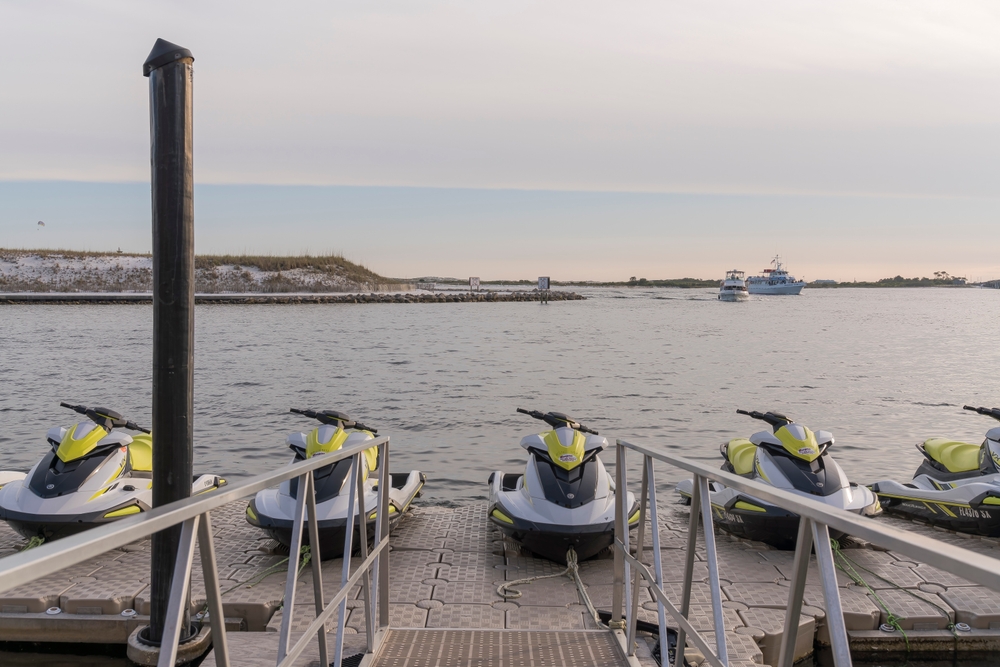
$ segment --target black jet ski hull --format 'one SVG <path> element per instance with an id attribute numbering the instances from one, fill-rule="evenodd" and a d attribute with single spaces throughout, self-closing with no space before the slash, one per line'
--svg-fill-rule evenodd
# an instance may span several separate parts
<path id="1" fill-rule="evenodd" d="M 883 508 L 887 513 L 955 531 L 989 537 L 1000 537 L 1000 506 L 975 508 L 970 505 L 934 502 L 933 500 L 922 500 L 898 498 L 878 493 Z"/>
<path id="2" fill-rule="evenodd" d="M 734 536 L 753 541 L 762 542 L 780 550 L 792 550 L 796 548 L 799 520 L 799 515 L 775 506 L 755 500 L 755 506 L 763 508 L 764 512 L 734 507 L 727 507 L 713 503 L 713 523 L 722 530 Z M 841 539 L 845 533 L 830 529 L 831 539 Z M 684 494 L 685 501 L 690 504 L 690 496 Z"/>
<path id="3" fill-rule="evenodd" d="M 537 556 L 565 565 L 568 550 L 571 546 L 576 553 L 579 562 L 594 557 L 614 544 L 614 522 L 582 526 L 567 526 L 533 522 L 512 517 L 513 523 L 508 523 L 493 516 L 491 507 L 489 518 L 491 522 L 503 535 Z M 628 516 L 632 516 L 636 511 L 634 506 Z M 633 522 L 629 529 L 634 529 L 637 523 Z M 506 515 L 508 510 L 500 509 Z"/>
<path id="4" fill-rule="evenodd" d="M 781 550 L 795 550 L 799 520 L 799 515 L 774 507 L 769 507 L 766 513 L 735 509 L 730 510 L 713 504 L 713 520 L 719 528 L 735 536 L 754 541 L 762 542 Z"/>
<path id="5" fill-rule="evenodd" d="M 347 518 L 337 518 L 318 521 L 319 533 L 319 550 L 321 561 L 343 557 Z M 293 522 L 289 519 L 283 519 L 266 516 L 259 512 L 252 498 L 249 504 L 246 518 L 250 524 L 262 529 L 272 538 L 288 548 L 292 541 Z M 360 548 L 360 530 L 358 518 L 355 516 L 355 525 L 352 543 L 353 553 L 357 553 Z M 367 522 L 367 534 L 369 545 L 374 544 L 376 520 L 372 519 Z M 302 545 L 310 545 L 308 522 L 303 526 Z M 391 531 L 402 515 L 394 512 L 389 514 Z"/>
<path id="6" fill-rule="evenodd" d="M 115 520 L 103 518 L 104 511 L 91 516 L 38 515 L 7 510 L 3 514 L 3 518 L 15 532 L 28 539 L 42 537 L 46 541 L 51 541 L 79 533 Z"/>

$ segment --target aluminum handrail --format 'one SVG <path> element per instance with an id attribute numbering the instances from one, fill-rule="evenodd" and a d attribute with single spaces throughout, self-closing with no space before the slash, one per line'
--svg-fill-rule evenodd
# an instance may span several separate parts
<path id="1" fill-rule="evenodd" d="M 201 560 L 208 603 L 209 618 L 214 619 L 212 642 L 219 667 L 229 667 L 229 655 L 211 524 L 211 511 L 295 477 L 299 482 L 285 590 L 285 601 L 276 662 L 279 667 L 290 666 L 298 659 L 315 633 L 322 663 L 329 664 L 325 621 L 339 610 L 334 663 L 341 664 L 348 592 L 360 579 L 363 589 L 368 654 L 376 653 L 388 630 L 388 551 L 389 465 L 388 436 L 383 436 L 254 477 L 246 481 L 200 497 L 189 498 L 0 559 L 0 593 L 45 576 L 177 524 L 183 525 L 173 574 L 166 621 L 157 664 L 161 667 L 172 666 L 177 656 L 184 606 L 189 603 L 190 578 L 196 542 L 201 548 Z M 343 550 L 344 563 L 340 589 L 329 604 L 325 605 L 320 558 L 311 557 L 316 618 L 295 643 L 291 644 L 291 630 L 303 532 L 307 526 L 311 545 L 319 544 L 314 477 L 315 470 L 351 458 L 348 508 L 358 507 L 361 563 L 352 576 L 350 569 L 356 513 L 348 511 Z M 369 555 L 366 529 L 368 513 L 364 500 L 364 452 L 377 447 L 379 456 L 375 543 Z"/>
<path id="2" fill-rule="evenodd" d="M 388 435 L 289 466 L 283 466 L 280 470 L 255 476 L 241 483 L 226 486 L 202 496 L 196 496 L 137 514 L 21 552 L 0 558 L 0 593 L 138 540 L 164 529 L 286 481 L 387 442 Z"/>
<path id="3" fill-rule="evenodd" d="M 713 667 L 726 667 L 728 661 L 709 479 L 795 513 L 800 516 L 778 667 L 791 667 L 811 552 L 815 549 L 835 667 L 851 667 L 851 658 L 828 528 L 851 534 L 1000 592 L 1000 573 L 996 569 L 997 560 L 953 545 L 886 526 L 802 496 L 714 468 L 659 449 L 617 440 L 615 560 L 612 624 L 621 647 L 628 657 L 634 656 L 640 578 L 647 581 L 657 604 L 661 651 L 666 655 L 667 632 L 666 613 L 679 625 L 675 667 L 684 667 L 685 640 L 689 636 Z M 679 610 L 664 592 L 653 461 L 661 461 L 690 472 L 694 476 L 690 511 L 684 580 Z M 699 519 L 703 528 L 716 642 L 715 652 L 688 620 Z M 625 502 L 628 449 L 643 455 L 637 558 L 631 556 Z M 653 555 L 652 570 L 641 562 L 647 513 L 651 523 Z"/>
<path id="4" fill-rule="evenodd" d="M 952 573 L 996 591 L 1000 591 L 1000 570 L 997 559 L 931 538 L 873 521 L 843 510 L 836 509 L 806 497 L 799 495 L 672 454 L 648 447 L 618 440 L 621 445 L 647 456 L 720 483 L 776 505 L 792 510 L 797 514 L 827 525 L 837 530 L 912 557 L 920 561 Z"/>

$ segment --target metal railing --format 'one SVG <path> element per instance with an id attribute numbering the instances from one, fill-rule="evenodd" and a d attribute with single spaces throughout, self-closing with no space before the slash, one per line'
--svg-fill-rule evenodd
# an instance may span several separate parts
<path id="1" fill-rule="evenodd" d="M 634 656 L 640 577 L 646 580 L 656 600 L 661 651 L 664 661 L 667 654 L 666 611 L 678 626 L 675 667 L 684 666 L 685 641 L 688 637 L 714 667 L 729 667 L 709 483 L 710 479 L 798 514 L 800 518 L 778 667 L 791 667 L 811 550 L 815 548 L 835 666 L 850 667 L 851 659 L 829 533 L 830 528 L 868 541 L 1000 592 L 1000 571 L 996 559 L 824 505 L 816 501 L 659 450 L 618 440 L 616 450 L 616 488 L 615 557 L 612 623 L 628 656 Z M 679 610 L 664 592 L 660 549 L 654 469 L 654 460 L 665 462 L 694 474 L 682 595 Z M 715 637 L 715 651 L 688 620 L 699 519 L 703 528 Z M 626 495 L 628 449 L 643 455 L 637 559 L 630 552 Z M 650 519 L 653 560 L 653 572 L 641 562 L 647 515 Z"/>
<path id="2" fill-rule="evenodd" d="M 48 575 L 180 523 L 182 528 L 158 666 L 175 665 L 184 606 L 189 603 L 191 573 L 196 541 L 199 546 L 207 596 L 216 664 L 225 667 L 230 665 L 223 610 L 210 517 L 210 511 L 296 477 L 299 487 L 293 526 L 277 661 L 278 667 L 292 665 L 316 636 L 322 665 L 330 665 L 325 624 L 335 611 L 339 611 L 334 661 L 338 666 L 342 661 L 347 593 L 361 581 L 366 611 L 367 653 L 375 653 L 384 638 L 389 622 L 389 561 L 387 553 L 389 525 L 389 437 L 382 437 L 257 476 L 237 485 L 227 486 L 212 493 L 179 501 L 0 559 L 0 593 Z M 313 477 L 315 470 L 352 457 L 348 508 L 357 503 L 360 535 L 367 536 L 367 509 L 364 505 L 363 452 L 373 447 L 379 447 L 378 488 L 374 547 L 369 551 L 367 538 L 359 541 L 361 564 L 352 575 L 350 570 L 356 514 L 347 512 L 340 591 L 325 606 L 320 557 L 311 557 L 316 617 L 297 641 L 290 645 L 296 586 L 304 525 L 308 527 L 310 544 L 319 545 L 319 530 Z"/>

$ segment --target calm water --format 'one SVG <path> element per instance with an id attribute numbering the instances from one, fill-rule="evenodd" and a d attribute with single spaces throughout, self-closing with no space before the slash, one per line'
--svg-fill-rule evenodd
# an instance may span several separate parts
<path id="1" fill-rule="evenodd" d="M 947 435 L 978 443 L 993 422 L 959 409 L 963 403 L 1000 406 L 1000 326 L 1000 291 L 969 289 L 807 289 L 800 297 L 756 297 L 744 304 L 719 303 L 712 290 L 581 289 L 588 301 L 551 303 L 277 306 L 199 306 L 196 311 L 196 471 L 221 472 L 234 479 L 282 466 L 289 457 L 283 442 L 286 432 L 311 428 L 309 420 L 286 413 L 289 407 L 342 410 L 391 436 L 393 469 L 419 468 L 429 475 L 424 502 L 461 504 L 486 498 L 486 477 L 494 469 L 516 469 L 522 461 L 518 438 L 544 425 L 514 413 L 516 407 L 565 411 L 605 435 L 656 443 L 691 457 L 716 461 L 720 442 L 760 430 L 763 425 L 735 414 L 735 408 L 781 410 L 809 427 L 831 430 L 836 437 L 835 455 L 854 481 L 864 482 L 911 473 L 920 460 L 913 444 L 930 436 Z M 0 308 L 0 411 L 6 419 L 0 435 L 1 468 L 26 469 L 48 449 L 43 437 L 50 426 L 72 424 L 75 415 L 58 407 L 59 400 L 112 407 L 144 425 L 150 422 L 151 308 L 146 306 L 31 306 Z M 664 481 L 679 478 L 667 470 Z"/>

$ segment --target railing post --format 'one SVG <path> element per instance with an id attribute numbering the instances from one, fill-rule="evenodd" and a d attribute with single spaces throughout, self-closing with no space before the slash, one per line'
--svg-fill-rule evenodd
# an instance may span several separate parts
<path id="1" fill-rule="evenodd" d="M 347 518 L 345 530 L 341 588 L 345 587 L 350 577 L 350 567 L 353 548 L 353 536 L 355 520 L 355 511 L 357 500 L 360 461 L 363 451 L 353 456 L 350 476 Z M 334 659 L 333 664 L 339 667 L 342 663 L 344 631 L 346 623 L 347 607 L 345 598 L 340 603 L 338 613 L 338 624 Z"/>
<path id="2" fill-rule="evenodd" d="M 635 635 L 636 631 L 640 593 L 639 589 L 642 578 L 639 573 L 635 573 L 632 579 L 631 601 L 627 621 L 627 636 L 628 648 L 627 655 L 634 656 Z M 647 467 L 643 464 L 637 542 L 637 559 L 642 563 L 644 543 L 645 524 L 647 509 L 647 497 L 650 480 Z"/>
<path id="3" fill-rule="evenodd" d="M 662 560 L 660 545 L 658 517 L 653 460 L 650 456 L 644 456 L 644 467 L 648 468 L 649 486 L 649 499 L 652 547 L 654 552 L 653 559 L 655 582 L 656 586 L 662 590 L 663 585 Z M 668 635 L 665 616 L 665 610 L 662 602 L 657 597 L 657 605 L 659 636 L 661 651 L 661 663 L 665 663 L 664 656 L 668 646 Z"/>
<path id="4" fill-rule="evenodd" d="M 852 662 L 837 581 L 836 568 L 831 547 L 828 527 L 825 523 L 811 522 L 815 550 L 821 579 L 826 610 L 826 618 L 829 630 L 835 667 L 851 667 Z"/>
<path id="5" fill-rule="evenodd" d="M 792 667 L 803 598 L 810 555 L 812 548 L 812 539 L 811 520 L 800 516 L 793 567 L 793 574 L 790 587 L 783 634 L 777 667 Z"/>
<path id="6" fill-rule="evenodd" d="M 276 664 L 280 664 L 287 654 L 289 643 L 294 610 L 298 567 L 301 549 L 302 535 L 307 495 L 310 488 L 310 473 L 306 472 L 298 477 L 297 494 L 288 562 L 288 567 L 284 597 L 281 630 L 280 628 L 278 651 Z"/>
<path id="7" fill-rule="evenodd" d="M 625 543 L 627 527 L 623 522 L 620 508 L 625 502 L 624 461 L 624 447 L 618 442 L 616 446 L 615 497 L 615 538 L 613 592 L 612 607 L 612 625 L 619 628 L 622 617 L 623 590 L 625 574 L 625 559 L 620 550 Z"/>
<path id="8" fill-rule="evenodd" d="M 389 538 L 389 490 L 391 486 L 391 477 L 389 473 L 389 441 L 387 440 L 382 446 L 382 451 L 379 458 L 380 465 L 379 500 L 376 531 L 380 543 Z M 389 590 L 390 562 L 388 548 L 380 553 L 374 567 L 377 571 L 376 582 L 376 589 L 378 601 L 378 625 L 380 629 L 389 627 Z"/>
<path id="9" fill-rule="evenodd" d="M 320 540 L 316 502 L 314 471 L 307 475 L 309 486 L 306 497 L 311 557 L 311 570 L 313 578 L 314 606 L 317 616 L 322 613 L 325 607 L 325 598 L 322 577 Z M 317 635 L 321 665 L 329 665 L 328 647 L 325 624 L 320 629 Z"/>
<path id="10" fill-rule="evenodd" d="M 210 616 L 212 623 L 212 645 L 217 667 L 230 667 L 223 604 L 220 589 L 210 516 L 210 512 L 206 512 L 200 516 L 198 527 L 198 542 L 200 549 L 201 564 L 204 577 Z"/>
<path id="11" fill-rule="evenodd" d="M 166 622 L 162 637 L 157 667 L 175 667 L 179 641 L 188 636 L 189 628 L 184 628 L 185 632 L 182 636 L 182 624 L 188 622 L 189 617 L 188 598 L 190 579 L 195 543 L 195 535 L 200 518 L 196 516 L 182 524 L 175 566 L 172 575 L 170 593 L 167 609 Z"/>
<path id="12" fill-rule="evenodd" d="M 703 529 L 706 546 L 706 557 L 709 574 L 709 585 L 712 599 L 713 613 L 718 658 L 724 665 L 728 665 L 728 658 L 723 610 L 722 606 L 714 528 L 709 482 L 706 477 L 697 477 L 702 500 L 701 507 Z"/>
<path id="13" fill-rule="evenodd" d="M 693 477 L 692 493 L 689 518 L 688 538 L 683 581 L 680 613 L 687 620 L 690 608 L 691 590 L 696 549 L 700 509 L 702 500 L 701 495 L 700 478 L 696 473 Z M 678 632 L 675 667 L 684 667 L 684 658 L 686 634 L 685 628 L 681 627 Z"/>
<path id="14" fill-rule="evenodd" d="M 368 554 L 367 525 L 368 518 L 364 492 L 365 475 L 361 474 L 366 468 L 368 458 L 362 453 L 358 455 L 360 473 L 357 476 L 357 485 L 360 557 L 362 562 L 366 561 Z M 372 620 L 370 612 L 373 602 L 371 594 L 370 577 L 370 572 L 365 572 L 362 577 L 362 589 L 365 607 L 366 644 L 368 652 L 372 652 L 373 644 L 373 632 Z"/>

